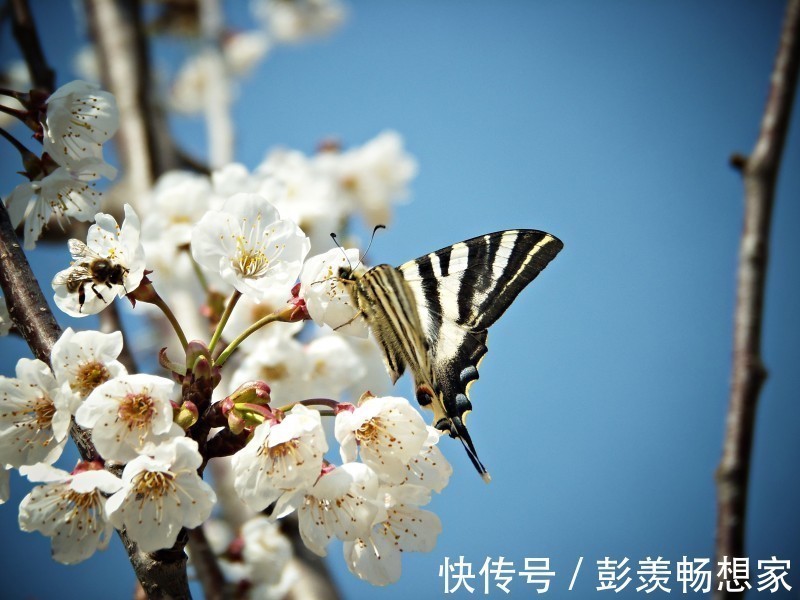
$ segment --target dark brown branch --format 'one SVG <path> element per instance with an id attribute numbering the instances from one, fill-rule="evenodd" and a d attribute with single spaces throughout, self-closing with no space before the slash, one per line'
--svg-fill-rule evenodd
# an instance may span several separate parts
<path id="1" fill-rule="evenodd" d="M 32 271 L 12 226 L 5 206 L 0 202 L 0 282 L 11 319 L 17 330 L 25 340 L 36 357 L 50 365 L 50 353 L 53 345 L 59 338 L 62 332 Z"/>
<path id="2" fill-rule="evenodd" d="M 717 473 L 718 511 L 716 542 L 716 558 L 745 556 L 745 529 L 750 461 L 758 398 L 767 373 L 762 361 L 760 349 L 765 284 L 767 271 L 771 215 L 783 148 L 789 127 L 792 105 L 794 100 L 800 64 L 800 0 L 789 0 L 778 52 L 770 83 L 770 88 L 758 139 L 750 157 L 739 157 L 735 163 L 742 172 L 745 191 L 745 207 L 744 224 L 739 253 L 739 264 L 734 329 L 733 367 L 730 399 L 722 457 Z M 716 595 L 720 598 L 727 594 L 720 590 Z"/>
<path id="3" fill-rule="evenodd" d="M 172 548 L 150 553 L 141 552 L 135 543 L 123 532 L 118 532 L 139 581 L 147 596 L 151 600 L 187 600 L 191 599 L 186 568 L 187 557 L 184 549 L 187 542 L 186 530 L 182 529 L 175 544 Z"/>
<path id="4" fill-rule="evenodd" d="M 52 94 L 55 89 L 55 73 L 46 60 L 40 43 L 39 38 L 27 0 L 12 0 L 13 34 L 25 58 L 30 73 L 31 79 L 35 87 Z"/>

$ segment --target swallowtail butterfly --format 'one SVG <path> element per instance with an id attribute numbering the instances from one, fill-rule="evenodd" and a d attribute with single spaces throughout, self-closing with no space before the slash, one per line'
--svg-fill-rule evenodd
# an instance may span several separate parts
<path id="1" fill-rule="evenodd" d="M 420 405 L 434 411 L 434 427 L 461 440 L 472 462 L 485 481 L 491 480 L 479 458 L 465 424 L 465 416 L 472 408 L 469 396 L 470 385 L 478 378 L 478 366 L 486 351 L 487 329 L 501 316 L 516 297 L 549 263 L 563 247 L 563 242 L 550 234 L 535 230 L 507 230 L 479 236 L 436 251 L 406 263 L 397 268 L 385 264 L 376 266 L 357 277 L 350 268 L 342 267 L 338 273 L 358 311 L 358 315 L 364 318 L 382 349 L 389 374 L 394 382 L 409 368 L 414 379 L 416 397 Z"/>

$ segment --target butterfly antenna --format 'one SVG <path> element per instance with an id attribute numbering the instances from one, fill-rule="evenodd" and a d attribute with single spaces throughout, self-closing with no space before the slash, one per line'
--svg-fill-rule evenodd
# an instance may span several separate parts
<path id="1" fill-rule="evenodd" d="M 374 227 L 368 247 L 364 254 L 363 254 L 356 267 L 356 269 L 361 265 L 363 261 L 366 257 L 370 249 L 375 237 L 376 232 L 380 229 L 386 229 L 386 225 L 379 224 Z"/>
<path id="2" fill-rule="evenodd" d="M 345 251 L 342 246 L 338 242 L 336 233 L 332 232 L 331 231 L 330 236 L 335 244 L 342 252 L 350 268 L 351 274 L 354 270 Z"/>

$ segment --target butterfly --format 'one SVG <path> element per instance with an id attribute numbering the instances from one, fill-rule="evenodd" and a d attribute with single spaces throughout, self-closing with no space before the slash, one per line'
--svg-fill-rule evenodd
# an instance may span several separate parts
<path id="1" fill-rule="evenodd" d="M 421 406 L 434 410 L 434 427 L 461 441 L 478 473 L 488 482 L 491 478 L 478 457 L 465 423 L 466 416 L 472 409 L 469 394 L 470 385 L 479 378 L 478 367 L 487 350 L 487 330 L 505 311 L 517 296 L 553 259 L 563 247 L 563 243 L 551 234 L 536 230 L 507 230 L 479 236 L 438 250 L 397 267 L 385 264 L 376 266 L 360 274 L 348 267 L 340 267 L 338 277 L 347 290 L 359 316 L 364 318 L 382 350 L 387 369 L 394 383 L 408 367 L 413 376 L 416 399 Z"/>

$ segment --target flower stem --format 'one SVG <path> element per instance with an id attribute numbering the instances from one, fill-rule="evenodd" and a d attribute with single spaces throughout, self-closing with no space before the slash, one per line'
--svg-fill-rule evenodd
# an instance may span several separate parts
<path id="1" fill-rule="evenodd" d="M 229 344 L 215 360 L 215 366 L 222 366 L 235 349 L 248 337 L 253 333 L 262 327 L 272 322 L 279 321 L 289 321 L 293 312 L 295 311 L 295 307 L 291 305 L 286 305 L 288 306 L 279 312 L 268 314 L 246 329 Z"/>
<path id="2" fill-rule="evenodd" d="M 163 313 L 172 326 L 176 333 L 184 350 L 188 347 L 188 342 L 184 332 L 173 312 L 163 299 L 156 293 L 154 298 L 150 302 L 157 306 Z"/>
<path id="3" fill-rule="evenodd" d="M 300 403 L 305 406 L 326 406 L 334 410 L 340 403 L 338 401 L 326 398 L 314 398 L 310 399 L 306 399 L 291 403 L 278 409 L 283 412 L 287 412 Z"/>
<path id="4" fill-rule="evenodd" d="M 208 347 L 210 353 L 213 355 L 214 350 L 231 315 L 235 306 L 242 295 L 238 290 L 234 290 L 233 294 L 227 304 L 213 335 Z"/>

